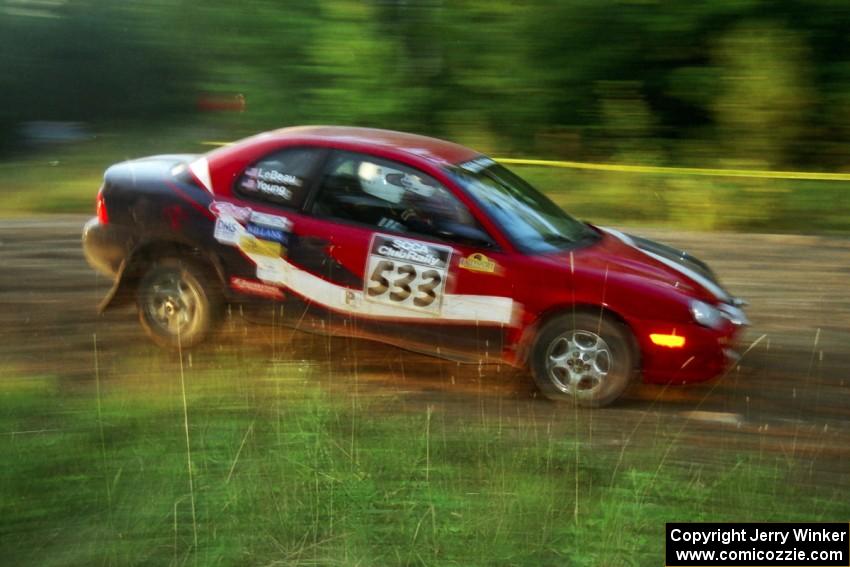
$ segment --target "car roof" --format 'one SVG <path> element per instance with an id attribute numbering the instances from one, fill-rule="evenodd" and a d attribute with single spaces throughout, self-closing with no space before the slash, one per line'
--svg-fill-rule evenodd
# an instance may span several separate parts
<path id="1" fill-rule="evenodd" d="M 301 126 L 274 130 L 255 135 L 216 149 L 199 157 L 189 167 L 201 185 L 212 191 L 223 191 L 227 194 L 227 189 L 242 172 L 248 163 L 252 163 L 268 153 L 284 148 L 306 145 L 366 153 L 387 159 L 407 161 L 413 166 L 429 164 L 438 168 L 459 163 L 480 157 L 479 153 L 460 145 L 429 137 L 381 129 L 328 126 Z"/>
<path id="2" fill-rule="evenodd" d="M 382 149 L 410 154 L 440 164 L 455 164 L 478 157 L 481 154 L 458 144 L 430 137 L 414 134 L 374 128 L 334 126 L 301 126 L 284 128 L 265 133 L 261 137 L 273 137 L 282 140 L 294 138 L 307 143 L 311 141 L 355 151 Z"/>

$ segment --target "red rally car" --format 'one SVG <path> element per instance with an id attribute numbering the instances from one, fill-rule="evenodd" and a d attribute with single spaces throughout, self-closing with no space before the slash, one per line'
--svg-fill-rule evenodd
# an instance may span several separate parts
<path id="1" fill-rule="evenodd" d="M 142 326 L 157 343 L 169 347 L 192 347 L 208 336 L 229 302 L 272 304 L 282 322 L 308 330 L 373 339 L 452 360 L 501 362 L 527 368 L 544 395 L 595 407 L 615 401 L 636 374 L 653 383 L 698 382 L 717 376 L 736 356 L 733 341 L 747 322 L 740 300 L 729 295 L 705 263 L 663 244 L 577 221 L 519 177 L 491 159 L 462 146 L 422 136 L 375 129 L 336 127 L 295 127 L 260 134 L 203 155 L 165 155 L 123 162 L 109 168 L 97 197 L 97 216 L 86 224 L 82 239 L 89 264 L 116 280 L 100 309 L 135 301 Z"/>

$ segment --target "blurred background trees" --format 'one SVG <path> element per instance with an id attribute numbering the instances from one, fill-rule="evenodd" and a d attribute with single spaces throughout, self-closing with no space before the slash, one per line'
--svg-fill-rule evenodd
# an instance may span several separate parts
<path id="1" fill-rule="evenodd" d="M 189 122 L 200 117 L 199 102 L 206 98 L 244 96 L 245 111 L 220 115 L 234 136 L 275 127 L 308 123 L 356 124 L 415 131 L 459 140 L 492 152 L 585 160 L 615 160 L 639 163 L 841 170 L 847 168 L 850 131 L 850 6 L 845 0 L 757 0 L 666 2 L 647 0 L 536 0 L 505 2 L 482 0 L 266 0 L 175 2 L 168 0 L 0 0 L 0 146 L 8 151 L 19 146 L 22 124 L 32 121 L 82 121 L 101 132 L 139 124 Z"/>

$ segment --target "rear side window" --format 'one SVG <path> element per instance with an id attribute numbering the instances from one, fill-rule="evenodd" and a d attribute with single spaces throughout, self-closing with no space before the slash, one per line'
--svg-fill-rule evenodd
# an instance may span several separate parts
<path id="1" fill-rule="evenodd" d="M 268 155 L 246 168 L 236 182 L 235 191 L 244 197 L 290 208 L 299 208 L 303 205 L 308 189 L 308 179 L 319 161 L 320 150 L 313 148 L 290 148 Z"/>

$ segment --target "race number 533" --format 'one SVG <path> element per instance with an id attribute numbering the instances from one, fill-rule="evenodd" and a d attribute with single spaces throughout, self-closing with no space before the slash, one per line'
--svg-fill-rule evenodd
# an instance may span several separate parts
<path id="1" fill-rule="evenodd" d="M 376 235 L 367 265 L 365 287 L 365 297 L 369 300 L 384 303 L 402 308 L 424 311 L 436 314 L 440 312 L 447 271 L 450 248 L 422 242 Z"/>

